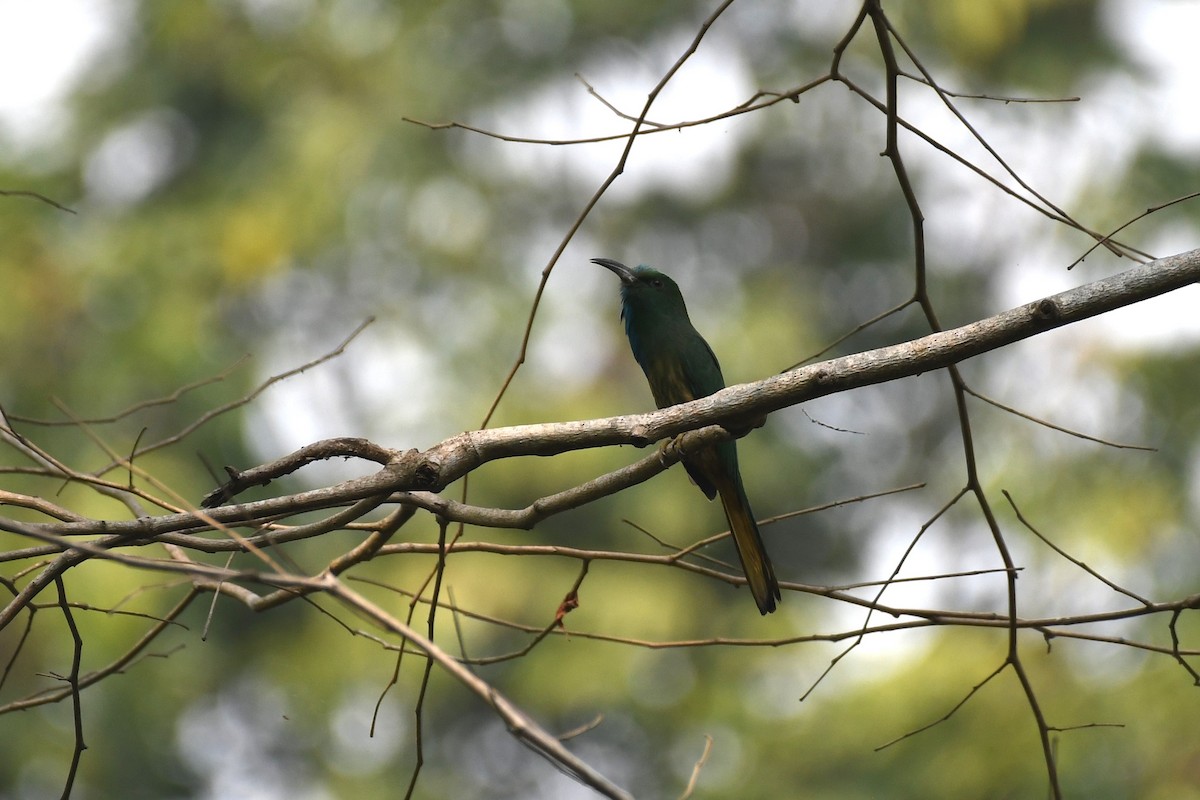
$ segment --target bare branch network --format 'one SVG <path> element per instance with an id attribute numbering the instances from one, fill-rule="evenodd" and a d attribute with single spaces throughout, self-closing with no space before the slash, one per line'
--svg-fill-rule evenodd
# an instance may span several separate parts
<path id="1" fill-rule="evenodd" d="M 133 667 L 197 599 L 220 596 L 261 612 L 292 602 L 326 599 L 355 621 L 339 621 L 350 633 L 368 638 L 398 659 L 417 659 L 424 671 L 416 706 L 416 758 L 407 793 L 411 796 L 423 763 L 422 709 L 431 669 L 440 669 L 487 705 L 517 738 L 596 792 L 615 799 L 633 796 L 576 753 L 472 668 L 524 657 L 549 637 L 566 635 L 565 617 L 578 603 L 591 563 L 613 561 L 675 569 L 734 586 L 745 586 L 743 576 L 702 551 L 720 536 L 655 554 L 584 548 L 576 542 L 530 545 L 463 539 L 463 526 L 522 530 L 651 479 L 699 448 L 749 433 L 773 413 L 824 396 L 946 369 L 955 404 L 966 473 L 962 487 L 917 533 L 891 575 L 851 585 L 825 586 L 782 581 L 783 592 L 816 596 L 862 609 L 863 623 L 848 629 L 774 638 L 632 639 L 601 631 L 570 631 L 571 636 L 643 647 L 787 646 L 815 642 L 847 642 L 804 697 L 868 635 L 932 627 L 991 629 L 1008 636 L 1004 659 L 939 724 L 1001 673 L 1012 672 L 1039 737 L 1050 796 L 1063 797 L 1052 735 L 1062 730 L 1043 710 L 1036 683 L 1025 670 L 1018 633 L 1032 630 L 1045 639 L 1072 638 L 1157 653 L 1179 664 L 1187 678 L 1200 685 L 1200 677 L 1189 661 L 1200 653 L 1181 639 L 1176 626 L 1185 611 L 1200 609 L 1200 595 L 1147 599 L 1092 570 L 1043 536 L 1007 495 L 1017 520 L 1058 555 L 1123 597 L 1121 609 L 1039 618 L 1019 614 L 1016 563 L 977 471 L 971 398 L 1029 417 L 973 390 L 956 368 L 964 361 L 1031 337 L 1200 282 L 1200 249 L 1144 262 L 1127 271 L 945 331 L 928 292 L 923 210 L 905 163 L 901 141 L 928 146 L 1010 198 L 1075 231 L 1117 255 L 1142 260 L 1147 254 L 1084 226 L 1037 191 L 1005 162 L 953 103 L 962 95 L 943 88 L 896 31 L 878 0 L 867 0 L 842 39 L 833 45 L 828 72 L 783 91 L 764 90 L 720 115 L 675 122 L 651 122 L 653 104 L 734 0 L 725 0 L 699 25 L 692 41 L 651 90 L 638 114 L 620 110 L 580 77 L 589 93 L 630 126 L 622 154 L 562 237 L 543 270 L 522 336 L 520 351 L 478 429 L 453 436 L 423 451 L 390 448 L 361 438 L 324 439 L 259 467 L 226 467 L 228 479 L 196 505 L 141 468 L 147 454 L 172 446 L 214 418 L 248 404 L 275 382 L 342 353 L 359 331 L 322 359 L 270 379 L 247 396 L 211 411 L 173 437 L 136 447 L 129 458 L 108 450 L 109 465 L 86 473 L 56 459 L 28 431 L 41 422 L 5 415 L 0 438 L 21 461 L 0 472 L 40 479 L 48 489 L 39 493 L 0 490 L 0 505 L 23 510 L 0 518 L 0 528 L 20 542 L 0 554 L 17 572 L 0 580 L 11 597 L 0 611 L 0 629 L 25 624 L 0 676 L 0 690 L 9 678 L 39 611 L 57 609 L 75 642 L 70 670 L 49 688 L 0 704 L 0 715 L 70 700 L 74 709 L 76 742 L 63 796 L 68 796 L 85 746 L 83 689 Z M 912 225 L 912 298 L 863 324 L 834 344 L 913 304 L 919 309 L 930 333 L 914 340 L 803 366 L 657 412 L 589 420 L 490 428 L 489 421 L 523 362 L 546 283 L 564 251 L 626 165 L 629 154 L 644 136 L 768 110 L 825 86 L 839 85 L 880 114 L 884 151 Z M 979 573 L 900 577 L 901 568 L 924 531 L 962 499 L 972 499 L 993 541 L 1006 591 L 1003 611 L 902 607 L 884 602 L 886 588 L 908 580 L 937 580 Z M 117 658 L 85 672 L 68 576 L 73 568 L 95 560 L 175 577 L 183 587 L 183 595 Z M 443 592 L 442 583 L 452 558 L 469 553 L 550 557 L 578 561 L 578 575 L 540 628 L 489 616 Z M 589 448 L 629 445 L 645 448 L 662 442 L 632 464 L 510 510 L 472 503 L 466 489 L 454 500 L 445 491 L 486 464 L 522 456 L 550 457 Z M 998 176 L 938 142 L 901 116 L 897 84 L 903 79 L 929 89 L 986 151 Z M 249 502 L 234 502 L 248 489 L 268 485 L 318 460 L 356 458 L 379 466 L 372 474 L 326 487 Z M 528 644 L 514 652 L 455 654 L 434 636 L 438 611 L 524 635 Z M 374 559 L 435 555 L 437 564 L 414 586 L 383 585 L 357 575 L 354 568 Z M 286 545 L 325 536 L 335 531 L 353 532 L 355 543 L 311 573 L 294 566 Z M 875 97 L 843 71 L 843 53 L 859 36 L 871 42 L 879 58 L 885 97 Z M 96 518 L 49 499 L 64 482 L 85 486 L 125 506 L 129 519 Z M 1171 643 L 1137 641 L 1095 633 L 1092 624 L 1163 614 Z M 398 534 L 421 510 L 432 515 L 440 528 L 437 542 L 397 541 Z M 408 614 L 400 616 L 347 585 L 355 579 L 404 597 Z M 500 134 L 461 122 L 432 126 L 453 127 L 506 141 L 564 145 L 604 139 L 552 140 Z M 175 401 L 204 380 L 122 413 Z M 710 739 L 683 794 L 691 795 L 709 755 Z M 104 446 L 92 428 L 112 418 L 69 422 Z M 229 566 L 235 553 L 255 559 L 254 568 Z M 34 198 L 64 208 L 38 193 L 14 190 L 0 194 Z M 427 615 L 423 631 L 412 619 L 422 607 Z M 40 599 L 53 586 L 56 601 Z"/>

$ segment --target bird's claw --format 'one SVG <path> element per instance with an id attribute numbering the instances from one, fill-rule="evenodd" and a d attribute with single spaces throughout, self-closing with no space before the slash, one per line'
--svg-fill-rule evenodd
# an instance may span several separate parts
<path id="1" fill-rule="evenodd" d="M 684 455 L 683 440 L 684 434 L 680 434 L 663 442 L 659 449 L 659 453 L 660 461 L 664 467 L 668 467 L 672 464 L 682 460 Z"/>

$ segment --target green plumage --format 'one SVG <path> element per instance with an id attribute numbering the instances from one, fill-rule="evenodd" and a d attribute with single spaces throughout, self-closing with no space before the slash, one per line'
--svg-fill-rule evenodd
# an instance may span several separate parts
<path id="1" fill-rule="evenodd" d="M 677 285 L 667 276 L 647 266 L 631 268 L 610 259 L 597 258 L 591 261 L 614 272 L 621 280 L 622 317 L 633 354 L 645 374 L 658 407 L 662 408 L 704 397 L 725 387 L 718 361 L 707 343 L 691 324 L 684 301 Z M 709 499 L 720 496 L 746 577 L 760 612 L 764 615 L 775 610 L 780 591 L 741 481 L 735 441 L 726 441 L 686 457 L 684 465 L 693 480 Z"/>

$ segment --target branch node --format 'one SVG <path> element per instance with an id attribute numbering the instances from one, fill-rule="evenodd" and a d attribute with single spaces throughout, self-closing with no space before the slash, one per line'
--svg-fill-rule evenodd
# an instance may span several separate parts
<path id="1" fill-rule="evenodd" d="M 440 484 L 441 478 L 441 462 L 434 456 L 421 456 L 418 451 L 412 450 L 407 454 L 419 459 L 419 463 L 415 467 L 413 475 L 416 490 L 435 491 L 441 488 Z"/>
<path id="2" fill-rule="evenodd" d="M 1061 310 L 1057 302 L 1051 298 L 1045 298 L 1035 303 L 1032 310 L 1033 316 L 1037 319 L 1049 322 L 1059 321 L 1061 314 Z"/>
<path id="3" fill-rule="evenodd" d="M 646 425 L 638 424 L 633 427 L 630 433 L 632 440 L 632 444 L 636 447 L 643 448 L 650 444 L 651 442 Z"/>

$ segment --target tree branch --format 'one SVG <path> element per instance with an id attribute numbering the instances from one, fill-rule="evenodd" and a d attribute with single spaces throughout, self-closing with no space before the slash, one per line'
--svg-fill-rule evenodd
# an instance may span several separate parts
<path id="1" fill-rule="evenodd" d="M 738 419 L 750 419 L 820 397 L 913 376 L 946 367 L 1054 329 L 1161 295 L 1200 281 L 1200 249 L 1140 264 L 1124 272 L 1010 309 L 982 320 L 910 341 L 805 366 L 755 382 L 731 386 L 705 398 L 648 413 L 589 420 L 535 424 L 471 431 L 451 437 L 423 452 L 393 450 L 385 468 L 374 474 L 324 489 L 211 511 L 217 520 L 228 524 L 277 512 L 320 507 L 331 502 L 346 502 L 387 491 L 438 491 L 489 461 L 520 456 L 550 456 L 573 450 L 616 445 L 644 446 L 662 439 L 694 430 L 701 439 L 682 439 L 683 448 L 710 443 L 726 433 L 698 429 Z M 178 529 L 171 515 L 116 524 L 109 532 L 151 533 Z M 296 468 L 310 462 L 324 443 L 315 443 L 289 456 Z M 279 460 L 268 465 L 272 478 L 280 475 Z M 255 482 L 255 469 L 240 474 L 248 484 Z M 73 523 L 53 526 L 55 531 L 67 535 Z"/>

